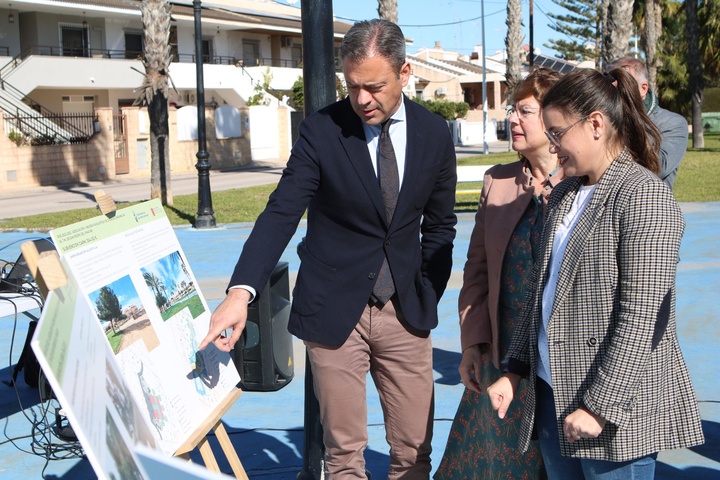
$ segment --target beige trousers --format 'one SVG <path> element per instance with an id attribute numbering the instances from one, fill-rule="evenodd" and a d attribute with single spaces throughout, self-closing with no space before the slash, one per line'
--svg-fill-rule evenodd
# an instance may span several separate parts
<path id="1" fill-rule="evenodd" d="M 326 472 L 331 480 L 366 479 L 364 453 L 368 441 L 367 422 L 366 377 L 370 371 L 379 395 L 384 417 L 387 441 L 390 446 L 390 466 L 387 479 L 428 480 L 431 469 L 430 459 L 434 409 L 434 386 L 432 368 L 432 348 L 429 332 L 418 331 L 406 323 L 396 312 L 392 301 L 381 307 L 367 305 L 360 320 L 348 339 L 341 347 L 332 348 L 305 341 L 314 378 L 314 390 L 320 406 L 320 415 L 324 433 Z"/>

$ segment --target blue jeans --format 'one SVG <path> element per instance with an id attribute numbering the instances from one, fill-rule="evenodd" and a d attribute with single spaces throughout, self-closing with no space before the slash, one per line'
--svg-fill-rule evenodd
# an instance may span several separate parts
<path id="1" fill-rule="evenodd" d="M 549 479 L 575 480 L 653 480 L 657 453 L 624 462 L 616 462 L 566 457 L 561 455 L 559 434 L 552 387 L 538 377 L 536 391 L 537 404 L 536 411 L 536 426 L 539 438 L 539 444 Z"/>

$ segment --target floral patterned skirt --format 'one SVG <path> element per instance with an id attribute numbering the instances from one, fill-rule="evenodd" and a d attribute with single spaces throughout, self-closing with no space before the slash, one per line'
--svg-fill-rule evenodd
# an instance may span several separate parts
<path id="1" fill-rule="evenodd" d="M 466 388 L 454 419 L 441 463 L 433 478 L 437 480 L 462 480 L 466 479 L 489 480 L 525 480 L 546 479 L 538 442 L 531 440 L 529 450 L 522 454 L 518 448 L 518 440 L 524 400 L 526 392 L 524 379 L 507 413 L 506 418 L 501 420 L 491 406 L 490 401 L 486 394 L 481 395 Z M 481 385 L 488 386 L 500 377 L 500 373 L 494 366 L 487 355 L 482 355 L 485 362 Z"/>

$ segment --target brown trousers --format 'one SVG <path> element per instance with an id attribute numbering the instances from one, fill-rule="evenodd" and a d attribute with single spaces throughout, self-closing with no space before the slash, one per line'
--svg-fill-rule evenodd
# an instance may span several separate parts
<path id="1" fill-rule="evenodd" d="M 434 385 L 432 367 L 432 347 L 429 333 L 413 330 L 396 311 L 391 301 L 380 308 L 368 305 L 350 336 L 341 347 L 331 348 L 310 342 L 306 343 L 314 380 L 314 388 L 320 407 L 320 415 L 324 433 L 326 473 L 331 480 L 362 479 L 366 478 L 363 453 L 368 441 L 367 422 L 366 379 L 370 371 L 379 395 L 384 417 L 387 441 L 390 446 L 390 466 L 387 478 L 391 480 L 428 480 L 431 469 L 430 459 L 434 409 Z"/>

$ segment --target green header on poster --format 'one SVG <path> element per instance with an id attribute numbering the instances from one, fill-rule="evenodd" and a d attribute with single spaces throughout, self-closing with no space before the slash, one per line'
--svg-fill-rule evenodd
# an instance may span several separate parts
<path id="1" fill-rule="evenodd" d="M 111 216 L 100 216 L 59 228 L 53 230 L 56 247 L 60 252 L 67 253 L 98 241 L 106 239 L 125 231 L 167 217 L 159 198 L 145 202 L 118 210 Z"/>

